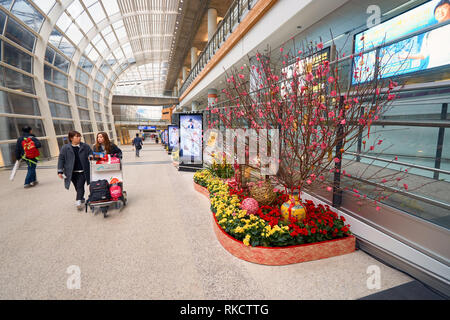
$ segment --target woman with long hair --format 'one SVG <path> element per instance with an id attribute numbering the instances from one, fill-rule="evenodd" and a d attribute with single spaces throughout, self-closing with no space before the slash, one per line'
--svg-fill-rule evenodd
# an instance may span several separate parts
<path id="1" fill-rule="evenodd" d="M 118 146 L 111 142 L 106 132 L 99 132 L 96 138 L 96 142 L 93 146 L 93 151 L 96 152 L 101 153 L 105 153 L 109 155 L 117 157 L 121 159 L 122 159 L 122 152 L 120 148 L 118 148 Z"/>

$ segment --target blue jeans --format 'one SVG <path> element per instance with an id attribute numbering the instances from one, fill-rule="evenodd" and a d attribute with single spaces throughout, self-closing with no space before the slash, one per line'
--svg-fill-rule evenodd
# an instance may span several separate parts
<path id="1" fill-rule="evenodd" d="M 29 161 L 26 161 L 28 166 L 28 169 L 25 181 L 25 185 L 29 184 L 36 181 L 36 164 Z"/>

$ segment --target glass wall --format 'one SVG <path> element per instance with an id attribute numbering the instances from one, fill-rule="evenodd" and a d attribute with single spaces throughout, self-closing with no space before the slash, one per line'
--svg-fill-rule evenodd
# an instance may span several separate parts
<path id="1" fill-rule="evenodd" d="M 43 120 L 38 103 L 34 85 L 33 68 L 33 53 L 39 30 L 44 20 L 42 13 L 25 0 L 17 0 L 13 1 L 1 1 L 0 5 L 6 10 L 0 10 L 0 58 L 2 62 L 0 70 L 0 167 L 13 164 L 15 160 L 15 147 L 16 141 L 22 134 L 22 128 L 29 125 L 37 137 L 42 141 L 43 145 L 41 152 L 43 158 L 50 157 Z M 64 111 L 55 107 L 54 112 Z"/>
<path id="2" fill-rule="evenodd" d="M 127 57 L 121 45 L 112 52 L 108 46 L 127 36 L 122 19 L 103 30 L 90 42 L 77 65 L 74 79 L 70 79 L 71 65 L 81 40 L 85 39 L 89 30 L 108 16 L 120 13 L 117 0 L 110 0 L 107 5 L 98 0 L 74 0 L 59 17 L 49 35 L 43 59 L 43 79 L 35 78 L 34 54 L 38 41 L 42 41 L 39 34 L 50 10 L 57 10 L 54 0 L 0 0 L 0 58 L 2 62 L 0 66 L 0 147 L 2 152 L 0 156 L 0 167 L 10 165 L 15 161 L 11 147 L 21 132 L 22 126 L 31 125 L 34 133 L 42 140 L 55 139 L 59 147 L 63 146 L 68 131 L 80 127 L 86 140 L 93 141 L 94 121 L 100 131 L 113 128 L 113 119 L 110 104 L 110 93 L 117 75 L 113 70 L 121 70 L 119 60 L 132 60 L 132 51 L 128 52 L 131 56 Z M 51 118 L 44 121 L 39 103 L 34 80 L 43 83 L 47 100 Z M 57 137 L 48 137 L 44 127 L 52 125 Z M 42 157 L 56 156 L 54 148 L 51 155 L 46 141 Z M 95 63 L 99 58 L 103 61 L 100 68 L 96 68 Z M 100 53 L 110 51 L 107 59 Z M 73 110 L 77 110 L 79 117 L 74 117 Z M 75 101 L 76 106 L 71 106 L 70 101 Z M 74 119 L 80 117 L 78 125 Z M 70 87 L 71 80 L 74 85 Z"/>

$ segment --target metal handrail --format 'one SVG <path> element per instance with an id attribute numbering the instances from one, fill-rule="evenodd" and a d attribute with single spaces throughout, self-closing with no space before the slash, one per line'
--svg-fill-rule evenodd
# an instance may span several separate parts
<path id="1" fill-rule="evenodd" d="M 198 57 L 197 61 L 190 71 L 189 74 L 179 90 L 179 95 L 181 96 L 187 88 L 193 81 L 212 57 L 215 54 L 215 50 L 219 48 L 219 44 L 225 42 L 226 38 L 225 35 L 226 33 L 231 34 L 234 26 L 240 23 L 241 19 L 244 15 L 245 10 L 241 10 L 242 4 L 247 3 L 247 13 L 257 1 L 251 0 L 235 0 L 225 15 L 222 21 L 218 25 L 216 30 L 214 34 L 208 42 L 203 50 Z M 236 8 L 238 8 L 238 13 L 236 19 L 237 23 L 231 25 L 232 20 L 232 16 Z M 211 57 L 210 53 L 212 48 L 214 48 L 214 53 Z M 206 61 L 203 61 L 207 53 L 209 53 L 209 57 L 207 57 Z M 223 36 L 221 40 L 218 35 L 222 32 Z M 229 29 L 225 30 L 227 26 L 224 25 L 228 22 Z M 203 63 L 202 67 L 200 65 Z"/>
<path id="2" fill-rule="evenodd" d="M 434 168 L 417 165 L 409 163 L 381 158 L 379 158 L 359 153 L 349 152 L 345 152 L 344 155 L 347 154 L 358 157 L 361 157 L 373 160 L 390 163 L 419 169 L 424 170 L 435 172 L 437 172 L 450 175 L 450 171 Z"/>
<path id="3" fill-rule="evenodd" d="M 346 177 L 348 178 L 365 183 L 366 184 L 378 187 L 381 187 L 386 190 L 402 195 L 430 204 L 434 205 L 438 207 L 443 208 L 447 210 L 450 210 L 450 204 L 445 203 L 437 200 L 435 200 L 422 196 L 409 192 L 404 191 L 396 188 L 394 188 L 384 185 L 379 184 L 365 179 L 351 176 L 352 177 Z"/>

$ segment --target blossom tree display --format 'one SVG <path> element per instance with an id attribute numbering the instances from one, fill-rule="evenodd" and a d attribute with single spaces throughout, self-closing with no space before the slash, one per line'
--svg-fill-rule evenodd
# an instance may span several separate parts
<path id="1" fill-rule="evenodd" d="M 362 141 L 361 152 L 372 151 L 384 142 L 379 138 L 370 146 L 366 141 L 373 140 L 372 124 L 386 112 L 395 98 L 394 92 L 399 85 L 391 79 L 383 79 L 383 62 L 388 63 L 389 59 L 377 60 L 375 69 L 362 53 L 355 57 L 346 57 L 338 52 L 334 46 L 324 49 L 323 44 L 319 43 L 300 50 L 294 46 L 289 49 L 280 48 L 276 59 L 259 53 L 247 64 L 227 72 L 226 87 L 223 92 L 229 100 L 225 104 L 213 106 L 208 109 L 214 118 L 209 119 L 209 128 L 214 128 L 220 125 L 226 128 L 267 129 L 278 129 L 280 139 L 279 152 L 278 156 L 279 166 L 278 173 L 270 178 L 274 184 L 283 186 L 288 193 L 318 186 L 336 194 L 340 192 L 340 186 L 329 182 L 339 180 L 342 175 L 351 176 L 345 170 L 345 166 L 349 166 L 351 161 L 343 155 L 356 148 L 357 141 Z M 364 179 L 374 181 L 391 187 L 398 186 L 407 190 L 408 186 L 402 182 L 404 170 L 387 174 L 381 169 L 368 175 L 366 169 Z M 349 82 L 348 63 L 354 60 L 354 68 Z M 376 202 L 386 196 L 386 190 L 381 188 Z M 354 188 L 352 191 L 362 198 L 367 198 Z M 259 153 L 268 151 L 260 144 Z"/>

